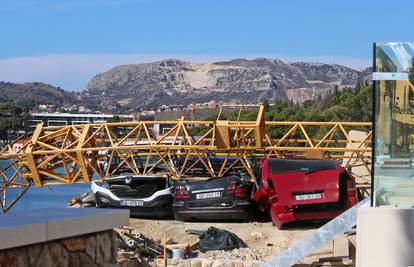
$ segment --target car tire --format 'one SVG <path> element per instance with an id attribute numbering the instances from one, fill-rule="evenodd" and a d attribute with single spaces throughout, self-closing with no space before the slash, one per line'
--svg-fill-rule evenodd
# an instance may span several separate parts
<path id="1" fill-rule="evenodd" d="M 255 216 L 251 213 L 253 212 L 249 212 L 246 216 L 243 221 L 246 222 L 253 222 L 255 220 Z"/>
<path id="2" fill-rule="evenodd" d="M 256 218 L 255 213 L 254 215 L 253 209 L 251 206 L 246 213 L 243 219 L 244 222 L 251 222 L 255 220 Z"/>

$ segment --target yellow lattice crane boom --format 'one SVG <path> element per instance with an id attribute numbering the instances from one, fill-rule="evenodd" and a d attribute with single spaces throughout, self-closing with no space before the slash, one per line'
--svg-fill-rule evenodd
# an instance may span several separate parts
<path id="1" fill-rule="evenodd" d="M 240 115 L 245 106 L 225 106 L 221 108 L 239 108 L 237 120 L 221 119 L 221 110 L 216 121 L 187 121 L 183 118 L 173 121 L 144 121 L 101 123 L 61 126 L 46 126 L 39 124 L 23 146 L 16 150 L 11 143 L 0 151 L 0 190 L 1 206 L 4 213 L 10 209 L 32 184 L 38 187 L 64 184 L 89 183 L 93 180 L 105 179 L 122 171 L 142 175 L 153 173 L 164 173 L 175 179 L 185 178 L 193 176 L 196 168 L 201 169 L 211 177 L 220 177 L 236 168 L 243 169 L 252 179 L 256 179 L 255 162 L 264 157 L 313 157 L 342 159 L 344 165 L 360 165 L 370 171 L 372 129 L 370 122 L 287 122 L 265 121 L 264 106 L 256 106 L 258 111 L 256 120 L 246 121 L 240 120 Z M 366 133 L 363 138 L 354 139 L 348 134 L 352 130 L 361 130 Z M 211 157 L 219 157 L 223 159 L 218 167 L 211 161 Z M 191 132 L 194 125 L 201 129 L 201 133 L 195 134 Z M 10 190 L 17 191 L 8 197 Z"/>

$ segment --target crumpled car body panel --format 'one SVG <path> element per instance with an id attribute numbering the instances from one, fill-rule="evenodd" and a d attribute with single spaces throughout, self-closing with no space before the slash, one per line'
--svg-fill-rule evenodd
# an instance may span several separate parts
<path id="1" fill-rule="evenodd" d="M 295 221 L 308 220 L 321 220 L 332 219 L 354 205 L 358 202 L 356 189 L 354 178 L 346 172 L 338 162 L 331 160 L 293 159 L 264 159 L 261 163 L 261 175 L 255 192 L 251 199 L 256 202 L 261 210 L 269 212 L 273 222 L 279 228 L 284 224 Z M 289 168 L 284 167 L 274 168 L 275 164 L 286 166 L 290 164 Z"/>

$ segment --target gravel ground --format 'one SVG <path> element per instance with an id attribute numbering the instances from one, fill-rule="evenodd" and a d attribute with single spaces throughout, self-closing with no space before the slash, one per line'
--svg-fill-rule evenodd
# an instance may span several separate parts
<path id="1" fill-rule="evenodd" d="M 130 227 L 134 228 L 134 232 L 138 232 L 155 240 L 162 240 L 165 231 L 167 238 L 172 236 L 174 243 L 185 243 L 198 238 L 197 236 L 187 234 L 185 230 L 207 230 L 210 225 L 214 227 L 230 231 L 240 237 L 248 246 L 247 248 L 230 251 L 210 251 L 203 253 L 196 251 L 194 257 L 204 258 L 233 260 L 237 259 L 244 260 L 259 260 L 263 261 L 287 248 L 297 240 L 301 239 L 322 225 L 318 223 L 303 222 L 288 226 L 282 230 L 278 229 L 269 222 L 183 222 L 172 220 L 130 219 Z"/>

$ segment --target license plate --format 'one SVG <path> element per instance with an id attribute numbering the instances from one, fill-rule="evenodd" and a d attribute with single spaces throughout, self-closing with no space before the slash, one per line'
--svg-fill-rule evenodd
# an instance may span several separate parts
<path id="1" fill-rule="evenodd" d="M 208 193 L 204 193 L 196 194 L 196 199 L 204 199 L 213 198 L 217 198 L 221 197 L 221 192 L 210 192 Z"/>
<path id="2" fill-rule="evenodd" d="M 322 197 L 321 193 L 315 193 L 313 194 L 304 194 L 296 195 L 295 198 L 297 200 L 310 200 L 321 199 Z"/>
<path id="3" fill-rule="evenodd" d="M 142 200 L 121 200 L 120 203 L 121 206 L 144 206 L 144 201 Z"/>

